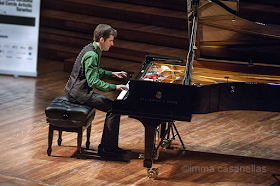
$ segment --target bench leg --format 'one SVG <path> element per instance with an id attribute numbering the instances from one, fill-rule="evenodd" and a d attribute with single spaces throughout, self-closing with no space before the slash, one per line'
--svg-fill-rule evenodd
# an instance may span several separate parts
<path id="1" fill-rule="evenodd" d="M 61 146 L 62 140 L 62 132 L 63 131 L 59 130 L 59 137 L 57 141 L 58 142 L 58 146 Z"/>
<path id="2" fill-rule="evenodd" d="M 77 158 L 80 159 L 81 155 L 81 148 L 82 140 L 82 136 L 83 130 L 82 132 L 82 127 L 78 129 L 77 145 Z"/>
<path id="3" fill-rule="evenodd" d="M 48 156 L 50 156 L 52 151 L 52 147 L 51 149 L 52 145 L 53 135 L 53 126 L 51 125 L 49 125 L 49 129 L 48 140 L 48 148 L 47 152 Z"/>
<path id="4" fill-rule="evenodd" d="M 87 136 L 86 149 L 89 150 L 90 142 L 91 129 L 92 125 L 89 125 L 87 129 Z"/>

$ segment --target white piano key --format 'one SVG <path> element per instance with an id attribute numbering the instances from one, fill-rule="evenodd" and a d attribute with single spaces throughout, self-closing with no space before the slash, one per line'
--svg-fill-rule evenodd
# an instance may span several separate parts
<path id="1" fill-rule="evenodd" d="M 118 95 L 117 100 L 123 100 L 128 91 L 129 90 L 122 90 L 120 94 Z M 127 88 L 129 88 L 129 80 L 128 83 L 126 85 Z"/>

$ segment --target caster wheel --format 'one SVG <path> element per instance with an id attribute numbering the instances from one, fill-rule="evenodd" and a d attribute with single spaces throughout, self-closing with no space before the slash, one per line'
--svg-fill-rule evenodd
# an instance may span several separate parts
<path id="1" fill-rule="evenodd" d="M 158 168 L 148 168 L 147 170 L 147 174 L 148 178 L 153 180 L 154 179 L 157 177 L 158 173 Z"/>
<path id="2" fill-rule="evenodd" d="M 172 140 L 170 139 L 164 139 L 161 145 L 163 149 L 167 149 L 170 145 Z"/>

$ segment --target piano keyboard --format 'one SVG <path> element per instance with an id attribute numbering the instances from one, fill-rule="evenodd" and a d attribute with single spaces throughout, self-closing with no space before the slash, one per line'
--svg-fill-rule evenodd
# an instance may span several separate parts
<path id="1" fill-rule="evenodd" d="M 123 100 L 127 98 L 129 93 L 129 90 L 122 90 L 120 94 L 118 95 L 117 100 Z M 129 80 L 128 83 L 127 82 L 126 87 L 130 88 L 129 87 Z"/>

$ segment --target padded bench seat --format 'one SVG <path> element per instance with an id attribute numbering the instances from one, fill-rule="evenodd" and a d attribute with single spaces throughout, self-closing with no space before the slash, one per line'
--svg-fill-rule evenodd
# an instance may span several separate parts
<path id="1" fill-rule="evenodd" d="M 49 123 L 48 146 L 47 154 L 50 156 L 52 151 L 53 130 L 58 130 L 59 132 L 58 144 L 60 147 L 62 140 L 62 131 L 73 132 L 78 132 L 77 141 L 77 158 L 79 159 L 81 154 L 81 150 L 82 136 L 84 130 L 87 129 L 87 137 L 86 148 L 89 149 L 90 141 L 91 125 L 95 115 L 95 109 L 85 105 L 75 104 L 69 102 L 65 96 L 61 96 L 56 98 L 46 107 L 45 112 L 47 118 L 47 122 Z"/>

